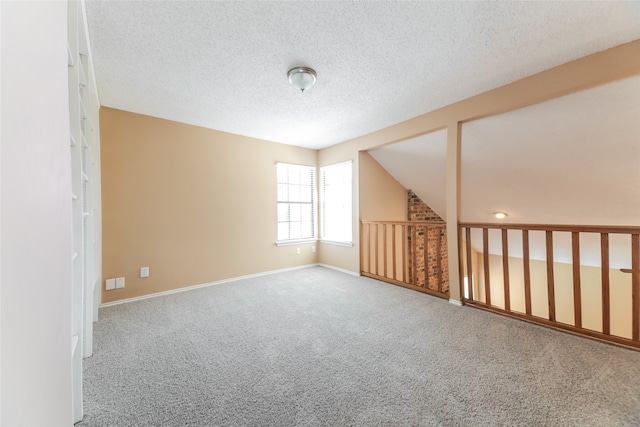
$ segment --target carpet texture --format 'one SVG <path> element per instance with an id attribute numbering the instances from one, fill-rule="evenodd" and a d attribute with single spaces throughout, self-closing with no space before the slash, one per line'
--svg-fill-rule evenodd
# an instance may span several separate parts
<path id="1" fill-rule="evenodd" d="M 640 426 L 640 353 L 578 337 L 468 307 L 456 307 L 446 301 L 367 278 L 348 275 L 318 266 L 220 285 L 101 309 L 94 333 L 94 356 L 84 360 L 84 393 L 85 417 L 79 426 L 567 426 Z"/>

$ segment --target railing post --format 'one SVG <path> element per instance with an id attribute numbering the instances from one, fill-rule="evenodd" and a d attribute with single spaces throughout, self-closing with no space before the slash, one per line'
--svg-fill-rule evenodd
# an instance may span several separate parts
<path id="1" fill-rule="evenodd" d="M 573 277 L 573 287 L 574 309 L 574 323 L 576 327 L 582 327 L 582 315 L 581 298 L 580 255 L 579 232 L 572 232 L 572 255 Z"/>
<path id="2" fill-rule="evenodd" d="M 609 262 L 609 237 L 608 233 L 601 233 L 601 253 L 602 297 L 602 322 L 603 334 L 610 335 L 610 285 Z"/>
<path id="3" fill-rule="evenodd" d="M 475 300 L 474 291 L 473 275 L 472 262 L 472 256 L 471 235 L 471 231 L 470 227 L 466 227 L 466 250 L 467 268 L 467 272 L 469 291 L 469 300 Z"/>
<path id="4" fill-rule="evenodd" d="M 640 340 L 640 234 L 632 234 L 631 240 L 632 244 L 631 250 L 632 262 L 632 307 L 633 311 L 632 316 L 633 321 L 632 330 L 632 338 L 635 342 Z"/>
<path id="5" fill-rule="evenodd" d="M 459 269 L 458 225 L 461 208 L 460 198 L 461 190 L 461 156 L 462 122 L 456 122 L 447 124 L 447 151 L 446 174 L 446 221 L 446 231 L 449 273 L 449 295 L 450 301 L 459 304 L 465 294 L 460 294 L 460 289 L 463 278 L 459 276 L 460 268 Z"/>

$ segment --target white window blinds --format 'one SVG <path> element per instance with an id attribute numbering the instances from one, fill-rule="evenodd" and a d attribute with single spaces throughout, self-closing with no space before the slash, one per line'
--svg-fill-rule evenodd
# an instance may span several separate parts
<path id="1" fill-rule="evenodd" d="M 321 221 L 322 239 L 340 243 L 352 243 L 352 162 L 349 161 L 321 168 Z"/>
<path id="2" fill-rule="evenodd" d="M 314 239 L 316 235 L 315 214 L 315 196 L 316 192 L 315 183 L 315 167 L 281 163 L 277 163 L 277 239 L 279 243 L 289 241 Z"/>

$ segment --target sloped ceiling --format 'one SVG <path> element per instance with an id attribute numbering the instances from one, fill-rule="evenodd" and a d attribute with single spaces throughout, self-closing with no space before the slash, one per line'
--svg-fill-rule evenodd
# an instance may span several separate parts
<path id="1" fill-rule="evenodd" d="M 509 215 L 503 222 L 520 223 L 640 226 L 640 75 L 503 114 L 466 123 L 462 127 L 461 198 L 461 220 L 465 222 L 498 222 L 491 214 L 501 210 Z M 369 153 L 406 188 L 411 189 L 442 216 L 446 216 L 445 186 L 446 132 L 441 131 L 373 150 Z"/>
<path id="2" fill-rule="evenodd" d="M 461 221 L 469 222 L 640 226 L 640 75 L 503 114 L 462 124 L 461 194 Z M 446 131 L 440 131 L 370 151 L 371 155 L 406 188 L 411 189 L 444 218 L 446 214 L 445 186 L 446 158 Z M 630 236 L 610 235 L 610 264 L 612 268 L 630 268 Z M 582 234 L 581 239 L 582 265 L 600 266 L 600 243 L 598 234 Z M 570 233 L 554 233 L 554 260 L 570 264 L 572 255 Z M 545 238 L 543 232 L 532 232 L 530 238 L 531 259 L 545 260 Z M 489 252 L 499 256 L 502 252 L 500 231 L 489 230 Z M 521 234 L 509 231 L 510 256 L 521 257 Z M 472 247 L 482 252 L 482 235 L 477 228 L 472 234 Z M 498 211 L 509 213 L 506 219 L 498 220 L 491 215 Z"/>
<path id="3" fill-rule="evenodd" d="M 640 2 L 308 2 L 254 2 L 108 1 L 86 0 L 86 10 L 97 84 L 101 105 L 248 136 L 311 148 L 322 148 L 372 132 L 569 61 L 640 38 Z M 286 73 L 290 68 L 301 65 L 313 67 L 318 73 L 318 83 L 303 95 L 287 83 Z"/>

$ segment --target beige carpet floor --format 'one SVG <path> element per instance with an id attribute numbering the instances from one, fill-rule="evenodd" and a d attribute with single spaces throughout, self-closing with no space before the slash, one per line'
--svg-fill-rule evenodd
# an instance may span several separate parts
<path id="1" fill-rule="evenodd" d="M 640 352 L 585 339 L 468 307 L 458 307 L 440 299 L 370 279 L 351 275 L 315 266 L 101 309 L 95 332 L 95 355 L 84 360 L 85 417 L 80 426 L 640 426 Z"/>

